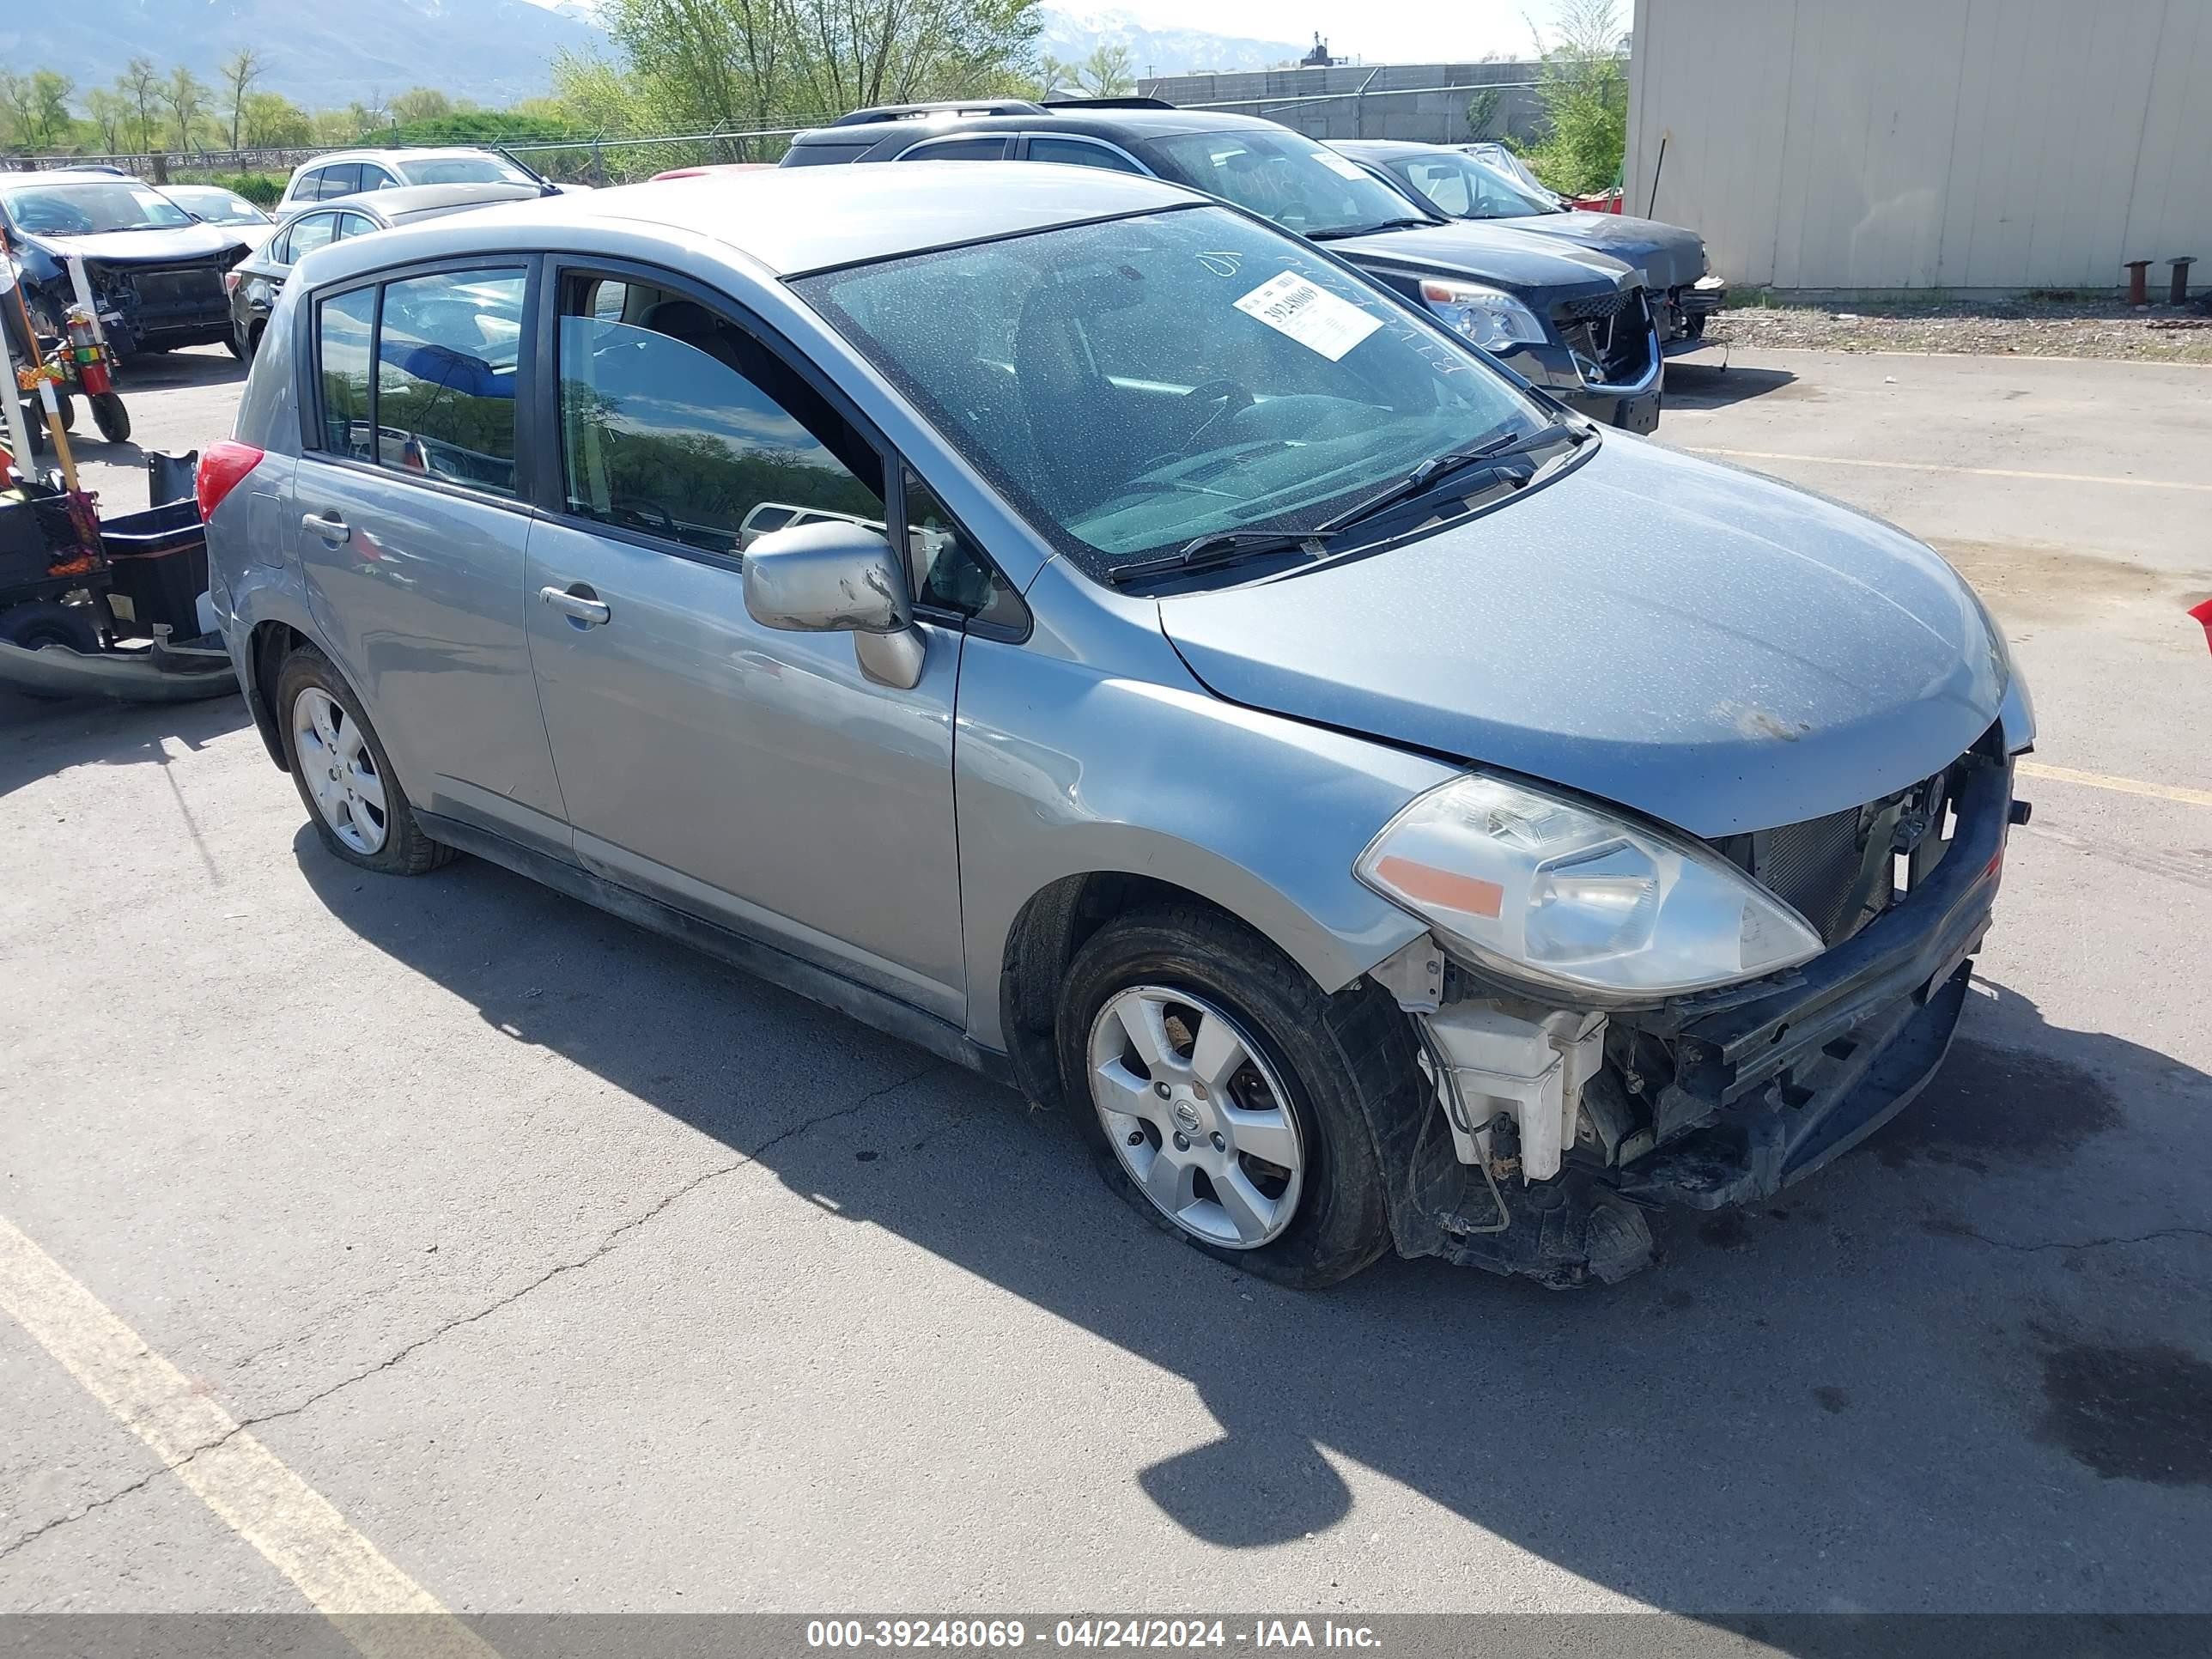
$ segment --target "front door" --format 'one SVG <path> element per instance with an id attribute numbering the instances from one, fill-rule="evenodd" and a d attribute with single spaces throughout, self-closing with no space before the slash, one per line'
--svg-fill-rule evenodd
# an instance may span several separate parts
<path id="1" fill-rule="evenodd" d="M 759 336 L 695 299 L 631 279 L 571 271 L 561 281 L 554 344 L 558 388 L 562 512 L 532 526 L 526 579 L 531 654 L 580 862 L 685 911 L 770 941 L 954 1022 L 965 1017 L 951 781 L 952 702 L 963 635 L 928 625 L 926 669 L 913 690 L 886 689 L 862 676 L 850 635 L 780 633 L 752 621 L 743 605 L 739 537 L 807 510 L 884 521 L 884 458 Z"/>

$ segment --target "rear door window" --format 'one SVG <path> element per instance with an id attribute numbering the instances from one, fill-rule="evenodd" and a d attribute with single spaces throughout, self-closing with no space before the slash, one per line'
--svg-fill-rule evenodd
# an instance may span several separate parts
<path id="1" fill-rule="evenodd" d="M 901 153 L 900 161 L 988 160 L 1004 159 L 1008 142 L 1003 135 L 987 135 L 982 137 L 928 141 Z"/>
<path id="2" fill-rule="evenodd" d="M 422 476 L 508 496 L 514 495 L 516 388 L 526 277 L 521 270 L 445 272 L 386 284 L 377 348 L 376 416 L 382 462 Z"/>
<path id="3" fill-rule="evenodd" d="M 378 228 L 374 221 L 362 214 L 348 212 L 339 216 L 339 238 L 349 238 L 370 234 Z"/>
<path id="4" fill-rule="evenodd" d="M 1101 144 L 1055 137 L 1031 137 L 1028 143 L 1027 159 L 1033 161 L 1055 162 L 1134 173 L 1143 171 L 1129 158 Z"/>
<path id="5" fill-rule="evenodd" d="M 295 263 L 307 254 L 335 240 L 338 215 L 323 212 L 306 215 L 295 222 L 286 235 L 283 257 L 287 264 Z"/>
<path id="6" fill-rule="evenodd" d="M 354 193 L 361 189 L 362 167 L 357 163 L 333 164 L 322 171 L 316 199 L 330 199 Z"/>

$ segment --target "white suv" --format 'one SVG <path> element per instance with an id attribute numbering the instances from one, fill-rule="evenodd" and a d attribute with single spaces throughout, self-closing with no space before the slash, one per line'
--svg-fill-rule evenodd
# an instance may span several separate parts
<path id="1" fill-rule="evenodd" d="M 477 147 L 461 147 L 350 150 L 320 156 L 295 170 L 278 205 L 278 215 L 303 204 L 386 188 L 439 184 L 509 183 L 538 185 L 550 192 L 558 189 L 500 152 Z"/>

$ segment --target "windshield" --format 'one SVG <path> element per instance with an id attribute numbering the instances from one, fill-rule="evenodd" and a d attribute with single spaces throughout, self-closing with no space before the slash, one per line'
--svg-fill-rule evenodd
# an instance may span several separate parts
<path id="1" fill-rule="evenodd" d="M 1342 235 L 1391 224 L 1425 219 L 1421 208 L 1345 157 L 1298 134 L 1278 129 L 1237 129 L 1158 138 L 1143 146 L 1163 172 L 1178 182 L 1235 204 L 1304 235 Z"/>
<path id="2" fill-rule="evenodd" d="M 885 374 L 1055 548 L 1094 577 L 1178 550 L 1194 538 L 1243 529 L 1304 535 L 1396 482 L 1425 459 L 1540 428 L 1541 413 L 1470 350 L 1311 248 L 1219 208 L 1194 208 L 1054 230 L 801 279 L 796 289 Z"/>
<path id="3" fill-rule="evenodd" d="M 149 186 L 130 180 L 46 185 L 11 191 L 5 197 L 8 213 L 18 228 L 26 234 L 67 237 L 112 232 L 185 227 L 195 222 L 189 213 Z"/>
<path id="4" fill-rule="evenodd" d="M 520 167 L 496 155 L 481 155 L 408 161 L 404 169 L 409 182 L 416 185 L 505 183 L 534 185 L 537 181 Z"/>
<path id="5" fill-rule="evenodd" d="M 243 198 L 220 188 L 176 186 L 168 191 L 168 196 L 204 222 L 227 224 L 260 224 L 270 222 L 265 214 Z"/>
<path id="6" fill-rule="evenodd" d="M 1536 198 L 1504 174 L 1465 155 L 1440 151 L 1433 155 L 1393 158 L 1384 165 L 1426 203 L 1451 217 L 1476 220 L 1532 216 L 1559 211 L 1554 204 Z"/>

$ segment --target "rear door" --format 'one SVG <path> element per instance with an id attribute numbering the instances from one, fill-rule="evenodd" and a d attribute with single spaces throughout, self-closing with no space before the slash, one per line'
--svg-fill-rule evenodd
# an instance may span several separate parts
<path id="1" fill-rule="evenodd" d="M 779 632 L 753 621 L 744 605 L 740 538 L 813 513 L 885 523 L 885 457 L 784 348 L 718 296 L 659 271 L 576 263 L 554 285 L 540 349 L 554 368 L 555 478 L 530 544 L 528 624 L 533 662 L 579 863 L 682 910 L 762 939 L 956 1023 L 965 1018 L 951 778 L 952 704 L 963 635 L 957 621 L 925 623 L 925 670 L 911 690 L 874 684 L 861 673 L 850 635 Z"/>
<path id="2" fill-rule="evenodd" d="M 511 258 L 417 266 L 314 296 L 304 309 L 316 417 L 295 479 L 290 526 L 322 640 L 368 707 L 414 805 L 566 856 L 567 833 L 522 630 L 524 562 L 531 519 L 526 457 L 531 454 L 527 355 L 536 260 Z"/>

